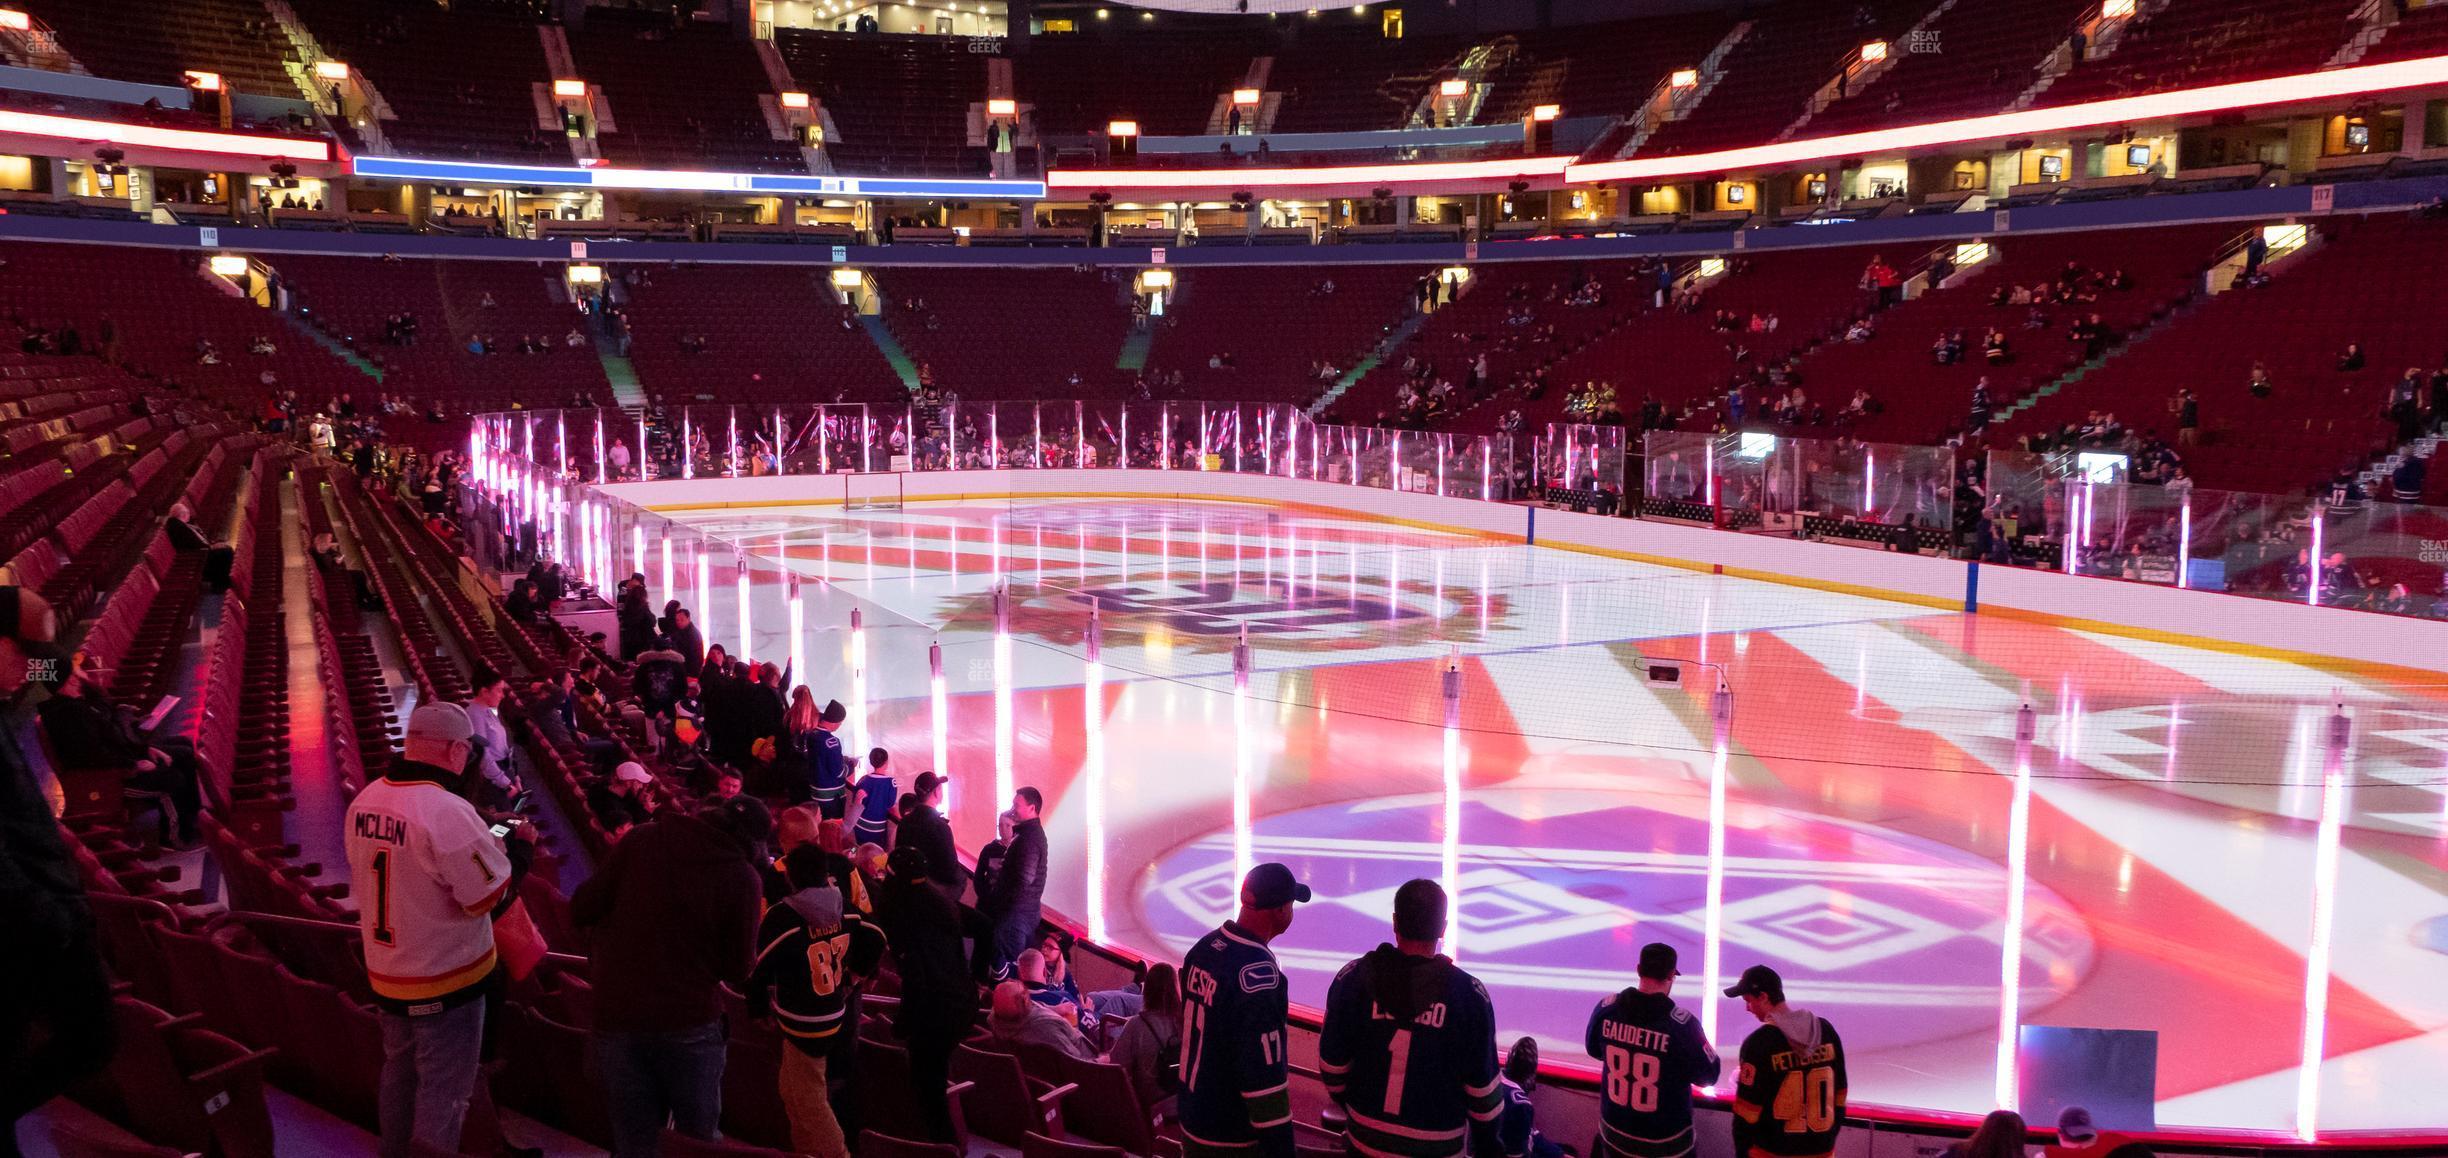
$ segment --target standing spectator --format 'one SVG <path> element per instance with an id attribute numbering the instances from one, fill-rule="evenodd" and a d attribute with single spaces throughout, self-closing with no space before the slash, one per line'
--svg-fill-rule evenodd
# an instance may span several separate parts
<path id="1" fill-rule="evenodd" d="M 1586 1032 L 1586 1052 L 1602 1063 L 1601 1129 L 1592 1147 L 1591 1158 L 1676 1158 L 1693 1152 L 1692 1087 L 1716 1083 L 1721 1061 L 1701 1032 L 1697 1020 L 1670 997 L 1679 957 L 1672 946 L 1654 941 L 1640 949 L 1636 984 L 1595 1007 Z"/>
<path id="2" fill-rule="evenodd" d="M 977 1016 L 977 990 L 963 954 L 963 937 L 980 927 L 930 882 L 926 853 L 908 844 L 890 853 L 878 909 L 900 977 L 901 999 L 893 1025 L 907 1048 L 913 1093 L 932 1141 L 953 1142 L 955 1137 L 947 1091 L 952 1050 L 969 1035 Z"/>
<path id="3" fill-rule="evenodd" d="M 1128 1022 L 1110 1052 L 1110 1061 L 1126 1070 L 1143 1117 L 1171 1116 L 1175 1095 L 1179 1092 L 1183 1006 L 1178 975 L 1173 966 L 1160 962 L 1150 966 L 1143 983 L 1144 1001 L 1140 1014 Z"/>
<path id="4" fill-rule="evenodd" d="M 1185 955 L 1180 977 L 1183 999 L 1178 1106 L 1185 1158 L 1231 1158 L 1256 1152 L 1264 1158 L 1293 1158 L 1295 1147 L 1286 1057 L 1287 986 L 1269 944 L 1292 926 L 1295 904 L 1309 901 L 1313 894 L 1285 865 L 1271 861 L 1254 866 L 1243 880 L 1238 913 L 1201 939 Z"/>
<path id="5" fill-rule="evenodd" d="M 384 1053 L 378 1104 L 382 1158 L 404 1158 L 418 1150 L 454 1154 L 477 1078 L 484 1034 L 485 1008 L 497 961 L 491 916 L 517 894 L 518 872 L 504 842 L 457 791 L 470 752 L 473 731 L 465 708 L 437 701 L 420 706 L 410 718 L 401 758 L 351 802 L 344 837 L 354 893 L 373 902 L 359 905 L 364 957 L 380 1017 Z"/>
<path id="6" fill-rule="evenodd" d="M 2182 388 L 2178 396 L 2178 445 L 2189 447 L 2198 445 L 2200 420 L 2198 399 L 2189 388 Z"/>
<path id="7" fill-rule="evenodd" d="M 989 976 L 998 980 L 1010 977 L 1014 961 L 1028 945 L 1041 917 L 1041 902 L 1047 868 L 1047 843 L 1040 818 L 1043 797 L 1035 786 L 1022 786 L 1014 792 L 1010 811 L 1014 818 L 1014 831 L 995 877 L 991 894 L 981 896 L 981 906 L 994 927 L 989 949 Z"/>
<path id="8" fill-rule="evenodd" d="M 654 614 L 642 582 L 624 581 L 618 593 L 617 618 L 620 655 L 623 660 L 632 660 L 639 654 L 652 648 L 655 643 Z"/>
<path id="9" fill-rule="evenodd" d="M 889 752 L 884 748 L 874 747 L 868 755 L 868 772 L 858 780 L 855 793 L 859 806 L 852 836 L 858 843 L 870 843 L 889 848 L 895 809 L 899 799 L 894 776 L 889 769 Z"/>
<path id="10" fill-rule="evenodd" d="M 1787 1005 L 1780 975 L 1767 965 L 1753 965 L 1725 992 L 1726 997 L 1742 999 L 1745 1009 L 1763 1024 L 1746 1038 L 1739 1053 L 1739 1078 L 1733 1108 L 1733 1136 L 1737 1155 L 1824 1156 L 1834 1152 L 1849 1092 L 1843 1046 L 1833 1026 L 1807 1009 Z"/>
<path id="11" fill-rule="evenodd" d="M 757 929 L 758 955 L 747 993 L 750 1010 L 760 1015 L 770 1012 L 787 1044 L 779 1069 L 780 1094 L 790 1122 L 793 1150 L 822 1158 L 847 1158 L 847 1145 L 830 1103 L 826 1063 L 844 1034 L 850 994 L 877 970 L 885 950 L 884 935 L 848 908 L 827 867 L 827 854 L 812 843 L 802 843 L 783 858 L 782 867 L 792 892 L 767 910 Z"/>
<path id="12" fill-rule="evenodd" d="M 681 656 L 684 674 L 692 678 L 699 675 L 706 657 L 706 648 L 700 629 L 695 626 L 692 612 L 684 607 L 671 611 L 671 626 L 668 633 L 667 647 Z"/>
<path id="13" fill-rule="evenodd" d="M 1474 1129 L 1490 1131 L 1501 1110 L 1493 1005 L 1480 982 L 1435 951 L 1447 927 L 1447 896 L 1437 882 L 1423 878 L 1408 881 L 1395 892 L 1393 920 L 1394 939 L 1346 965 L 1330 984 L 1318 1053 L 1326 1093 L 1349 1115 L 1349 1143 L 1355 1152 L 1430 1158 L 1460 1156 L 1470 1149 Z"/>
<path id="14" fill-rule="evenodd" d="M 916 845 L 925 852 L 930 866 L 930 879 L 950 897 L 957 899 L 967 879 L 958 861 L 955 843 L 947 820 L 940 811 L 948 778 L 937 772 L 921 772 L 912 784 L 913 805 L 903 813 L 895 845 Z"/>
<path id="15" fill-rule="evenodd" d="M 971 873 L 974 895 L 982 906 L 994 891 L 994 881 L 999 874 L 1015 830 L 1016 818 L 1008 809 L 997 815 L 996 823 L 997 837 L 978 850 Z"/>
<path id="16" fill-rule="evenodd" d="M 807 763 L 807 786 L 813 801 L 826 819 L 839 819 L 844 817 L 850 769 L 839 734 L 839 728 L 846 719 L 846 708 L 837 700 L 829 700 L 811 722 L 802 710 L 786 714 L 785 729 L 805 748 Z M 804 703 L 813 707 L 812 693 Z"/>
<path id="17" fill-rule="evenodd" d="M 722 1018 L 721 987 L 744 984 L 755 960 L 760 884 L 757 867 L 772 821 L 762 802 L 741 796 L 688 814 L 673 809 L 623 838 L 570 900 L 571 922 L 591 936 L 591 978 L 596 1002 L 590 1049 L 606 1096 L 616 1158 L 655 1155 L 666 1122 L 691 1138 L 716 1139 L 727 1036 Z"/>
<path id="18" fill-rule="evenodd" d="M 1036 1046 L 1082 1061 L 1094 1061 L 1097 1057 L 1079 1030 L 1058 1012 L 1032 999 L 1025 984 L 1017 980 L 1006 980 L 995 986 L 992 997 L 992 1010 L 988 1020 L 988 1031 L 996 1042 L 1017 1052 L 1017 1047 Z"/>
<path id="19" fill-rule="evenodd" d="M 520 783 L 510 769 L 510 742 L 499 712 L 508 690 L 506 678 L 480 662 L 472 670 L 469 678 L 472 694 L 466 708 L 476 745 L 474 766 L 484 783 L 476 786 L 479 802 L 497 810 L 507 810 L 520 790 Z"/>

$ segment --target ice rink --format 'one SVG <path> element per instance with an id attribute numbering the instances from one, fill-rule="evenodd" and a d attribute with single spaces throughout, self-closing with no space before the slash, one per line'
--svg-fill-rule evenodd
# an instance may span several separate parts
<path id="1" fill-rule="evenodd" d="M 1845 1036 L 1855 1102 L 1977 1113 L 1994 1107 L 2016 1024 L 2156 1030 L 2158 1124 L 2295 1132 L 2308 1110 L 2322 1133 L 2448 1126 L 2448 770 L 2448 677 L 2108 634 L 1313 513 L 1230 503 L 1033 500 L 698 510 L 608 539 L 608 549 L 698 611 L 710 640 L 735 644 L 744 616 L 755 657 L 798 661 L 801 681 L 857 707 L 850 739 L 892 748 L 902 783 L 937 762 L 929 647 L 939 641 L 954 819 L 966 848 L 985 840 L 1007 784 L 1041 787 L 1053 853 L 1047 903 L 1105 940 L 1171 959 L 1231 910 L 1237 863 L 1285 860 L 1319 893 L 1278 945 L 1298 1003 L 1316 1004 L 1339 965 L 1384 939 L 1393 888 L 1415 875 L 1441 878 L 1459 898 L 1450 952 L 1490 988 L 1506 1035 L 1537 1034 L 1549 1061 L 1577 1062 L 1592 1002 L 1629 982 L 1636 947 L 1655 938 L 1682 950 L 1678 993 L 1728 1049 L 1752 1023 L 1708 987 L 1762 961 Z M 1249 672 L 1239 692 L 1234 651 L 1246 628 Z M 1677 685 L 1648 678 L 1663 660 L 1682 661 Z M 1008 584 L 1007 635 L 995 631 L 999 584 Z"/>

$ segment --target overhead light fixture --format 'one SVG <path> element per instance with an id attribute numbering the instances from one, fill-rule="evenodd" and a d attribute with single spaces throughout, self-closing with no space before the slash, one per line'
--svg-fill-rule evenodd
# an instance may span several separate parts
<path id="1" fill-rule="evenodd" d="M 217 92 L 223 89 L 223 77 L 216 72 L 197 70 L 188 70 L 182 73 L 188 86 L 200 91 Z"/>
<path id="2" fill-rule="evenodd" d="M 850 268 L 836 268 L 830 272 L 830 283 L 839 289 L 852 290 L 861 287 L 865 278 L 862 272 Z"/>
<path id="3" fill-rule="evenodd" d="M 1439 86 L 1439 92 L 1441 96 L 1449 98 L 1457 98 L 1467 95 L 1469 88 L 1469 83 L 1461 79 L 1456 78 L 1442 81 Z"/>
<path id="4" fill-rule="evenodd" d="M 1108 135 L 1112 137 L 1137 137 L 1140 132 L 1140 125 L 1134 120 L 1115 120 L 1108 123 Z"/>
<path id="5" fill-rule="evenodd" d="M 1541 104 L 1534 107 L 1532 111 L 1532 120 L 1540 122 L 1551 122 L 1557 120 L 1560 115 L 1560 106 L 1555 104 Z"/>
<path id="6" fill-rule="evenodd" d="M 319 79 L 334 81 L 347 79 L 350 73 L 349 67 L 346 63 L 332 60 L 322 60 L 315 63 L 314 72 Z"/>
<path id="7" fill-rule="evenodd" d="M 2137 7 L 2136 0 L 2103 0 L 2101 18 L 2107 20 L 2129 19 L 2136 13 Z"/>
<path id="8" fill-rule="evenodd" d="M 1140 276 L 1140 282 L 1143 288 L 1150 289 L 1168 288 L 1174 284 L 1174 275 L 1169 270 L 1152 269 L 1143 272 Z"/>
<path id="9" fill-rule="evenodd" d="M 1865 64 L 1878 62 L 1887 58 L 1890 45 L 1885 40 L 1873 40 L 1862 45 L 1860 51 L 1860 59 Z"/>
<path id="10" fill-rule="evenodd" d="M 568 281 L 573 284 L 584 285 L 597 285 L 602 283 L 604 275 L 602 267 L 590 263 L 568 266 L 566 272 Z"/>
<path id="11" fill-rule="evenodd" d="M 991 98 L 986 102 L 987 114 L 996 117 L 1011 117 L 1016 116 L 1016 100 L 1009 98 Z"/>
<path id="12" fill-rule="evenodd" d="M 588 86 L 585 81 L 578 79 L 555 79 L 552 83 L 552 93 L 554 97 L 562 99 L 580 99 L 588 96 Z"/>
<path id="13" fill-rule="evenodd" d="M 26 13 L 16 9 L 0 8 L 0 29 L 23 32 L 31 30 L 31 17 Z"/>
<path id="14" fill-rule="evenodd" d="M 249 259 L 241 255 L 229 254 L 215 254 L 209 260 L 208 267 L 212 274 L 226 278 L 237 278 L 247 274 L 250 267 Z"/>
<path id="15" fill-rule="evenodd" d="M 1699 77 L 1697 70 L 1690 68 L 1675 70 L 1670 76 L 1669 81 L 1670 87 L 1677 88 L 1685 88 L 1696 87 Z"/>
<path id="16" fill-rule="evenodd" d="M 1232 91 L 1232 103 L 1237 106 L 1254 106 L 1260 103 L 1262 95 L 1261 90 L 1253 88 L 1239 88 Z"/>
<path id="17" fill-rule="evenodd" d="M 809 93 L 797 91 L 788 91 L 778 94 L 780 106 L 787 109 L 804 110 L 811 106 L 811 99 Z"/>

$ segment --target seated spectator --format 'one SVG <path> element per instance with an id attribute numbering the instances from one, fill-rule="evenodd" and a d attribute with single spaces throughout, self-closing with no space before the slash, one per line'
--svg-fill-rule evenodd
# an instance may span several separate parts
<path id="1" fill-rule="evenodd" d="M 1990 1112 L 1970 1138 L 1949 1144 L 1943 1152 L 1943 1158 L 2026 1158 L 2028 1140 L 2025 1122 L 2015 1111 L 2001 1109 Z"/>
<path id="2" fill-rule="evenodd" d="M 1177 972 L 1172 965 L 1159 962 L 1150 966 L 1143 984 L 1145 1001 L 1139 1014 L 1128 1022 L 1110 1052 L 1110 1062 L 1125 1069 L 1142 1112 L 1151 1117 L 1168 1116 L 1179 1089 L 1182 1005 Z"/>
<path id="3" fill-rule="evenodd" d="M 987 1028 L 995 1043 L 1014 1053 L 1022 1046 L 1042 1047 L 1082 1061 L 1092 1061 L 1097 1059 L 1082 1034 L 1059 1014 L 1032 999 L 1022 982 L 1015 980 L 1000 983 L 994 988 Z"/>
<path id="4" fill-rule="evenodd" d="M 616 839 L 633 826 L 646 823 L 655 812 L 654 798 L 644 789 L 653 783 L 653 776 L 641 765 L 632 761 L 620 764 L 611 776 L 600 779 L 585 791 L 589 811 L 599 826 Z"/>
<path id="5" fill-rule="evenodd" d="M 1501 1104 L 1495 1128 L 1496 1140 L 1503 1158 L 1562 1158 L 1565 1152 L 1561 1146 L 1545 1137 L 1535 1124 L 1536 1108 L 1528 1094 L 1536 1088 L 1539 1052 L 1535 1039 L 1525 1036 L 1516 1040 L 1508 1051 L 1499 1078 Z"/>
<path id="6" fill-rule="evenodd" d="M 2097 1130 L 2091 1112 L 2080 1106 L 2066 1106 L 2058 1113 L 2056 1142 L 2043 1149 L 2043 1158 L 2151 1158 L 2151 1152 L 2144 1146 L 2122 1135 Z"/>
<path id="7" fill-rule="evenodd" d="M 2342 372 L 2358 371 L 2364 367 L 2366 359 L 2360 343 L 2350 342 L 2337 360 L 2337 369 Z"/>
<path id="8" fill-rule="evenodd" d="M 1993 327 L 1988 332 L 1983 341 L 1985 360 L 1991 365 L 1999 365 L 2010 361 L 2012 356 L 2006 335 L 2001 331 Z"/>
<path id="9" fill-rule="evenodd" d="M 2266 399 L 2272 396 L 2274 388 L 2269 372 L 2264 363 L 2256 360 L 2251 369 L 2248 384 L 2248 390 L 2256 399 Z"/>
<path id="10" fill-rule="evenodd" d="M 131 773 L 125 781 L 130 787 L 160 795 L 159 838 L 169 844 L 174 833 L 182 846 L 195 843 L 201 803 L 194 752 L 184 739 L 153 739 L 138 731 L 136 711 L 113 701 L 98 674 L 81 655 L 72 660 L 61 683 L 36 709 L 49 748 L 61 769 L 125 769 Z"/>

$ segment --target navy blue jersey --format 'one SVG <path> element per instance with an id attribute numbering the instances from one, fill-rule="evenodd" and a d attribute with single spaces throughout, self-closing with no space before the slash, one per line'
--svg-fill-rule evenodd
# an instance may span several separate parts
<path id="1" fill-rule="evenodd" d="M 838 731 L 820 729 L 812 733 L 811 750 L 810 785 L 813 799 L 828 819 L 842 816 L 847 788 L 847 762 Z"/>
<path id="2" fill-rule="evenodd" d="M 1560 1158 L 1561 1148 L 1548 1140 L 1536 1126 L 1535 1107 L 1527 1091 L 1509 1078 L 1501 1078 L 1499 1090 L 1501 1106 L 1494 1134 L 1492 1154 L 1507 1158 Z"/>
<path id="3" fill-rule="evenodd" d="M 1285 1047 L 1288 989 L 1271 950 L 1230 920 L 1200 940 L 1185 956 L 1181 974 L 1183 997 L 1178 1114 L 1184 1135 L 1208 1147 L 1248 1147 L 1281 1158 L 1294 1154 Z"/>
<path id="4" fill-rule="evenodd" d="M 1328 1094 L 1346 1109 L 1351 1147 L 1374 1158 L 1446 1158 L 1466 1152 L 1473 1123 L 1492 1123 L 1501 1111 L 1493 1006 L 1481 983 L 1443 957 L 1417 957 L 1384 945 L 1345 966 L 1330 986 L 1319 1047 L 1321 1071 Z"/>
<path id="5" fill-rule="evenodd" d="M 1633 1158 L 1680 1158 L 1693 1150 L 1692 1087 L 1712 1085 L 1720 1075 L 1721 1063 L 1691 1014 L 1663 994 L 1649 994 L 1630 987 L 1595 1007 L 1586 1030 L 1586 1052 L 1602 1064 L 1600 1141 L 1608 1152 Z"/>

